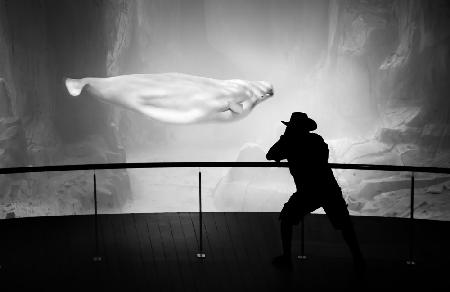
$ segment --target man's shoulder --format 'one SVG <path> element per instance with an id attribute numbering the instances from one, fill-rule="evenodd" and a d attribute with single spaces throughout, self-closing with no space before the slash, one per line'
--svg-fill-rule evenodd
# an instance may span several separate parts
<path id="1" fill-rule="evenodd" d="M 317 142 L 321 142 L 325 143 L 325 142 L 322 136 L 316 133 L 308 133 L 308 139 L 310 139 L 312 141 Z"/>

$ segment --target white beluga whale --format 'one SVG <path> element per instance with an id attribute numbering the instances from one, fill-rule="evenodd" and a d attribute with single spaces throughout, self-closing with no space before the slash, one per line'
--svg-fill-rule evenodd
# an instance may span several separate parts
<path id="1" fill-rule="evenodd" d="M 141 74 L 123 75 L 105 78 L 88 77 L 79 79 L 65 78 L 65 85 L 70 95 L 78 96 L 84 89 L 100 100 L 135 111 L 157 120 L 169 123 L 197 123 L 213 121 L 233 121 L 247 116 L 257 104 L 273 96 L 273 87 L 270 83 L 263 81 L 249 81 L 237 79 L 227 80 L 221 80 L 179 73 L 164 73 L 160 74 Z"/>

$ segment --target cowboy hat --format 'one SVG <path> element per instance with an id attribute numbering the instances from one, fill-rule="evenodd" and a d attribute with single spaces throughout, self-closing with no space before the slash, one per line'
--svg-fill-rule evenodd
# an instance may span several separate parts
<path id="1" fill-rule="evenodd" d="M 281 122 L 287 126 L 300 127 L 304 128 L 309 131 L 313 131 L 317 129 L 317 125 L 315 121 L 308 117 L 306 113 L 300 112 L 293 112 L 291 115 L 290 119 L 288 122 L 284 121 Z"/>

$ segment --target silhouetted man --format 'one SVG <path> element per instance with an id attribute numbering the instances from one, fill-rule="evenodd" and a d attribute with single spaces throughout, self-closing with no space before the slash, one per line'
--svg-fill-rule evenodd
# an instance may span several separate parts
<path id="1" fill-rule="evenodd" d="M 266 156 L 268 160 L 280 161 L 287 158 L 290 172 L 293 177 L 297 190 L 284 205 L 279 217 L 281 224 L 281 233 L 283 254 L 273 259 L 273 264 L 278 267 L 291 267 L 291 242 L 293 225 L 297 225 L 305 215 L 319 208 L 323 207 L 334 228 L 342 231 L 343 236 L 350 249 L 353 256 L 356 271 L 361 275 L 365 268 L 365 263 L 357 241 L 346 203 L 342 196 L 341 190 L 328 163 L 329 149 L 321 136 L 311 132 L 317 128 L 316 122 L 308 117 L 304 112 L 293 112 L 289 122 L 281 122 L 287 126 L 285 132 L 275 144 L 271 147 Z"/>

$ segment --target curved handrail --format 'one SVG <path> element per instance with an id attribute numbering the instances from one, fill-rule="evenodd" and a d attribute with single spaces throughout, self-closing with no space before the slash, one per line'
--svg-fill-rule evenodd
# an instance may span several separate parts
<path id="1" fill-rule="evenodd" d="M 135 162 L 133 163 L 115 163 L 93 164 L 62 165 L 44 166 L 28 166 L 20 167 L 0 168 L 0 174 L 28 173 L 33 172 L 67 171 L 111 169 L 142 168 L 150 168 L 193 167 L 288 167 L 288 162 Z M 450 174 L 450 168 L 434 167 L 405 166 L 383 165 L 361 164 L 351 164 L 329 163 L 329 167 L 336 169 L 376 170 L 385 171 L 405 171 L 412 172 L 435 173 Z"/>

